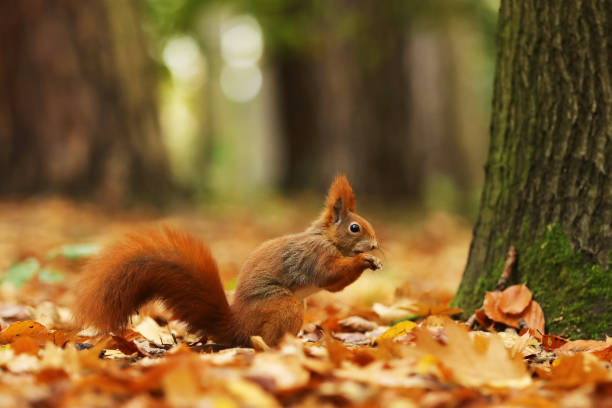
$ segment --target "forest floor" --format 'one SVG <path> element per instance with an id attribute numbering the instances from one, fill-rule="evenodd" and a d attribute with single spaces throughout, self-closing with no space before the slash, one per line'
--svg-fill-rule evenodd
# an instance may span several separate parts
<path id="1" fill-rule="evenodd" d="M 461 218 L 444 213 L 409 215 L 380 210 L 362 211 L 375 227 L 382 247 L 383 270 L 367 272 L 356 282 L 338 294 L 319 293 L 308 298 L 303 329 L 298 337 L 287 336 L 278 347 L 234 348 L 218 350 L 213 344 L 203 344 L 157 303 L 149 306 L 133 319 L 131 329 L 119 336 L 75 330 L 70 307 L 75 297 L 74 284 L 85 262 L 110 240 L 135 228 L 171 225 L 193 233 L 210 245 L 230 297 L 241 264 L 249 253 L 265 239 L 303 230 L 317 214 L 317 206 L 306 203 L 297 208 L 281 200 L 249 206 L 217 205 L 174 211 L 169 215 L 142 209 L 126 212 L 114 212 L 61 199 L 0 203 L 0 407 L 40 406 L 49 407 L 95 406 L 273 407 L 278 406 L 448 407 L 497 406 L 520 407 L 612 407 L 612 341 L 569 341 L 544 333 L 544 317 L 528 289 L 519 285 L 489 295 L 477 320 L 488 329 L 471 330 L 448 317 L 457 311 L 449 306 L 465 265 L 471 236 L 471 225 Z"/>

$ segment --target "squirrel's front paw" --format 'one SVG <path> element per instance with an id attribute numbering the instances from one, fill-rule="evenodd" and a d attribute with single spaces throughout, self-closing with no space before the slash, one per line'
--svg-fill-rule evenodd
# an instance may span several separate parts
<path id="1" fill-rule="evenodd" d="M 377 257 L 370 254 L 362 254 L 365 262 L 367 264 L 367 268 L 370 269 L 375 270 L 382 269 L 383 266 L 382 263 Z"/>

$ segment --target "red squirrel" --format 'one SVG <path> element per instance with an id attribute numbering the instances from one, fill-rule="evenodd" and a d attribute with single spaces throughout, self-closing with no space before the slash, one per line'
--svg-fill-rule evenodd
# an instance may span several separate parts
<path id="1" fill-rule="evenodd" d="M 74 306 L 75 317 L 80 326 L 90 325 L 107 332 L 117 332 L 125 329 L 132 314 L 150 300 L 162 300 L 179 319 L 187 323 L 190 330 L 225 345 L 238 346 L 251 346 L 251 336 L 260 335 L 268 345 L 275 346 L 285 333 L 298 334 L 303 322 L 303 298 L 319 290 L 339 291 L 359 278 L 365 269 L 379 270 L 383 266 L 378 258 L 366 252 L 377 248 L 378 244 L 374 230 L 368 221 L 355 213 L 356 199 L 345 175 L 340 175 L 332 182 L 322 214 L 303 232 L 266 241 L 249 256 L 241 270 L 232 305 L 228 303 L 215 262 L 207 246 L 192 236 L 167 228 L 162 231 L 129 234 L 125 239 L 107 248 L 87 265 L 77 289 L 77 299 Z"/>

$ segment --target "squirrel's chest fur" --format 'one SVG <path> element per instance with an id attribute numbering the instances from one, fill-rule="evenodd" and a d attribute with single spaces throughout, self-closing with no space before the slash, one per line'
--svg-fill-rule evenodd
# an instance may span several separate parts
<path id="1" fill-rule="evenodd" d="M 339 252 L 332 243 L 316 232 L 307 231 L 299 234 L 290 235 L 265 242 L 249 257 L 242 268 L 237 289 L 236 295 L 241 297 L 247 294 L 249 298 L 271 296 L 282 290 L 301 299 L 321 289 L 315 284 L 319 281 L 318 276 L 325 272 L 325 262 L 331 256 L 337 256 Z"/>

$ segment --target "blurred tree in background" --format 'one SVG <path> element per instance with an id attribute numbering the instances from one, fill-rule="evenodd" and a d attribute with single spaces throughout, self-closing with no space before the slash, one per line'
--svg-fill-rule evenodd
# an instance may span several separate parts
<path id="1" fill-rule="evenodd" d="M 468 210 L 481 185 L 486 147 L 496 0 L 444 2 L 344 0 L 148 0 L 121 2 L 115 0 L 46 2 L 29 0 L 3 4 L 0 79 L 4 95 L 0 111 L 1 158 L 11 182 L 2 184 L 3 193 L 61 192 L 80 195 L 98 191 L 112 202 L 131 193 L 137 196 L 162 195 L 170 180 L 197 194 L 244 194 L 271 189 L 322 189 L 336 171 L 346 171 L 359 192 L 402 201 L 446 203 L 446 209 Z M 156 62 L 157 76 L 153 75 L 151 60 Z"/>
<path id="2" fill-rule="evenodd" d="M 422 203 L 433 181 L 445 188 L 450 185 L 456 197 L 437 197 L 446 201 L 457 201 L 457 207 L 465 210 L 480 185 L 486 147 L 490 86 L 486 80 L 492 73 L 492 42 L 496 11 L 495 2 L 432 2 L 425 4 L 415 1 L 252 1 L 246 0 L 184 1 L 147 0 L 150 30 L 157 39 L 159 60 L 171 77 L 167 93 L 186 93 L 188 104 L 198 100 L 190 136 L 197 148 L 187 150 L 200 178 L 208 186 L 240 190 L 248 186 L 278 186 L 291 189 L 322 188 L 336 171 L 346 171 L 361 192 Z M 224 86 L 233 40 L 247 45 L 235 52 L 258 54 L 265 45 L 264 58 L 256 59 L 260 77 L 249 81 L 245 68 L 244 90 L 259 80 L 260 92 L 245 98 L 230 96 Z M 206 79 L 181 75 L 180 59 L 187 61 L 200 60 Z M 162 107 L 162 123 L 173 123 L 168 134 L 177 131 L 176 114 L 177 105 Z M 186 47 L 177 49 L 174 58 L 168 58 L 168 44 L 173 50 L 178 40 Z M 248 51 L 248 44 L 257 43 L 260 49 Z M 259 35 L 258 40 L 249 39 L 249 33 Z M 203 89 L 194 97 L 193 89 Z M 183 154 L 178 161 L 186 165 Z M 183 51 L 192 57 L 180 56 Z"/>
<path id="3" fill-rule="evenodd" d="M 107 203 L 121 202 L 133 195 L 158 198 L 169 184 L 165 150 L 161 142 L 153 87 L 155 83 L 140 26 L 140 18 L 135 2 L 122 0 L 92 1 L 67 0 L 63 1 L 26 0 L 17 2 L 5 1 L 0 4 L 0 169 L 2 176 L 0 194 L 28 194 L 44 192 L 59 192 L 79 196 L 94 197 Z"/>

